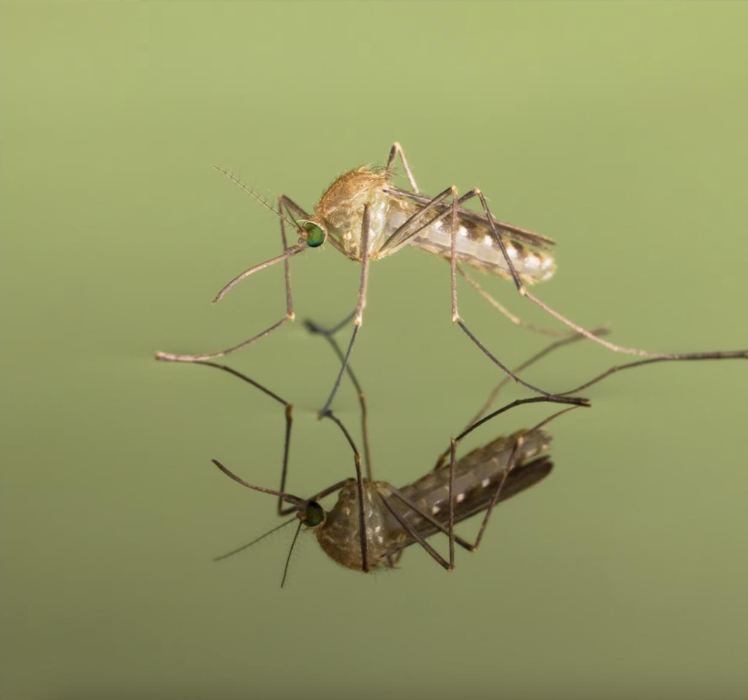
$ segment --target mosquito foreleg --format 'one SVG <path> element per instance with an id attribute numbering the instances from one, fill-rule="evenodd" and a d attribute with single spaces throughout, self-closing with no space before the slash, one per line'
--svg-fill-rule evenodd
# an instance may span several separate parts
<path id="1" fill-rule="evenodd" d="M 365 393 L 350 363 L 346 363 L 347 367 L 346 371 L 358 395 L 361 412 L 361 426 L 364 450 L 364 460 L 367 477 L 369 480 L 373 480 L 368 430 L 368 411 Z M 339 345 L 333 335 L 322 332 L 323 337 L 326 339 L 333 349 L 341 363 L 345 363 L 345 357 Z M 320 333 L 319 327 L 312 321 L 308 319 L 304 321 L 305 326 L 313 333 Z M 355 315 L 355 311 L 350 317 L 351 319 Z"/>
<path id="2" fill-rule="evenodd" d="M 366 291 L 368 282 L 369 256 L 368 248 L 370 228 L 370 213 L 369 206 L 365 204 L 362 218 L 361 245 L 362 252 L 361 259 L 361 273 L 357 305 L 354 314 L 354 329 L 344 358 L 330 394 L 319 414 L 320 418 L 329 411 L 347 367 L 354 344 L 363 321 L 363 311 L 366 300 Z"/>
<path id="3" fill-rule="evenodd" d="M 284 268 L 284 282 L 286 301 L 286 312 L 283 318 L 268 328 L 254 336 L 236 345 L 221 351 L 196 355 L 170 353 L 158 351 L 155 355 L 157 360 L 177 362 L 199 362 L 219 358 L 240 350 L 269 335 L 289 321 L 294 321 L 293 302 L 289 261 L 290 257 L 303 251 L 307 246 L 300 243 L 289 248 L 285 226 L 286 220 L 283 212 L 284 208 L 293 220 L 293 213 L 308 218 L 307 214 L 287 196 L 281 195 L 278 199 L 278 212 L 283 250 L 283 254 L 272 260 L 251 268 L 237 277 L 218 294 L 218 299 L 240 280 L 253 273 L 278 262 L 283 262 Z"/>
<path id="4" fill-rule="evenodd" d="M 453 563 L 447 561 L 419 534 L 415 528 L 410 525 L 390 502 L 385 495 L 378 491 L 377 493 L 384 504 L 393 516 L 412 538 L 422 546 L 426 552 L 446 570 L 450 571 L 453 567 Z"/>
<path id="5" fill-rule="evenodd" d="M 278 395 L 255 380 L 234 369 L 229 366 L 207 361 L 195 361 L 194 364 L 210 367 L 226 372 L 236 377 L 253 386 L 268 396 L 284 406 L 285 424 L 285 430 L 281 477 L 280 492 L 285 492 L 289 458 L 293 419 L 293 405 Z M 279 496 L 277 511 L 279 515 L 285 515 L 296 510 L 295 508 L 283 509 L 283 497 Z"/>
<path id="6" fill-rule="evenodd" d="M 326 417 L 333 421 L 340 429 L 343 433 L 353 452 L 356 475 L 359 506 L 359 533 L 362 561 L 362 569 L 365 573 L 369 571 L 368 545 L 365 521 L 364 492 L 364 484 L 361 466 L 361 455 L 356 446 L 350 434 L 342 422 L 330 410 L 326 410 L 320 417 Z"/>

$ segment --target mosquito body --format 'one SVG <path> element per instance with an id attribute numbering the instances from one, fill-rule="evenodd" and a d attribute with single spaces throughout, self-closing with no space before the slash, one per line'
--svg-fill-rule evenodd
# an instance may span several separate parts
<path id="1" fill-rule="evenodd" d="M 199 362 L 221 357 L 245 347 L 270 334 L 294 318 L 289 259 L 309 248 L 321 247 L 325 242 L 361 266 L 358 300 L 354 311 L 331 329 L 317 331 L 330 336 L 353 320 L 354 326 L 342 365 L 320 415 L 324 415 L 330 408 L 345 371 L 363 319 L 370 262 L 392 255 L 406 246 L 417 247 L 447 259 L 451 269 L 451 319 L 495 365 L 519 383 L 544 397 L 561 397 L 571 392 L 549 392 L 530 384 L 516 375 L 479 340 L 460 316 L 457 300 L 457 275 L 461 275 L 485 298 L 514 323 L 556 336 L 564 335 L 552 330 L 537 328 L 512 315 L 467 274 L 464 265 L 511 279 L 520 294 L 578 333 L 616 352 L 659 360 L 733 359 L 748 357 L 748 350 L 693 353 L 657 353 L 616 345 L 571 321 L 530 293 L 528 285 L 549 279 L 555 271 L 551 239 L 494 218 L 482 193 L 477 187 L 460 196 L 453 185 L 432 198 L 421 194 L 401 147 L 397 143 L 392 146 L 386 168 L 361 167 L 340 176 L 325 192 L 311 215 L 285 195 L 279 197 L 277 210 L 266 203 L 227 171 L 220 170 L 279 217 L 283 250 L 281 255 L 242 272 L 220 291 L 214 301 L 220 300 L 238 283 L 258 271 L 282 262 L 285 270 L 286 313 L 278 322 L 242 343 L 218 352 L 196 355 L 157 352 L 157 359 L 166 361 Z M 399 157 L 412 190 L 401 189 L 393 185 L 394 164 Z M 296 244 L 288 245 L 286 226 L 290 226 L 300 235 Z M 482 210 L 480 214 L 462 206 L 473 198 L 479 200 Z M 562 398 L 567 403 L 579 403 L 571 398 Z"/>
<path id="2" fill-rule="evenodd" d="M 319 544 L 329 557 L 344 567 L 365 572 L 396 566 L 404 549 L 418 542 L 447 571 L 454 567 L 454 543 L 470 551 L 478 548 L 492 511 L 497 504 L 528 489 L 546 477 L 554 465 L 546 453 L 552 438 L 543 428 L 550 420 L 576 407 L 570 407 L 553 415 L 532 429 L 518 431 L 507 437 L 500 437 L 456 460 L 457 443 L 479 425 L 504 412 L 522 404 L 546 401 L 561 403 L 557 399 L 539 397 L 517 400 L 503 407 L 452 440 L 450 451 L 451 459 L 411 484 L 399 489 L 386 482 L 363 478 L 361 470 L 361 455 L 343 423 L 330 412 L 326 415 L 339 426 L 353 450 L 357 477 L 343 480 L 306 499 L 291 494 L 247 483 L 217 460 L 212 461 L 224 474 L 245 487 L 279 497 L 279 513 L 283 515 L 294 513 L 294 517 L 269 532 L 298 521 L 297 537 L 302 526 L 313 531 Z M 482 513 L 484 518 L 475 543 L 470 543 L 453 532 L 455 524 Z M 444 558 L 425 540 L 440 531 L 449 537 L 449 559 Z M 327 512 L 318 502 L 337 491 L 339 499 Z M 223 559 L 247 548 L 270 533 L 218 558 Z M 285 483 L 288 437 L 287 432 L 282 483 Z M 259 387 L 256 382 L 229 368 L 231 373 Z M 202 363 L 219 369 L 228 368 L 208 362 Z"/>
<path id="3" fill-rule="evenodd" d="M 457 460 L 457 445 L 469 434 L 505 412 L 521 405 L 545 402 L 565 403 L 562 396 L 522 398 L 488 413 L 501 390 L 509 380 L 509 376 L 493 390 L 489 398 L 464 429 L 439 456 L 433 470 L 410 485 L 397 489 L 387 482 L 373 479 L 368 439 L 367 408 L 364 392 L 350 365 L 345 367 L 361 403 L 361 429 L 364 447 L 363 458 L 345 425 L 329 410 L 323 415 L 338 425 L 353 452 L 356 477 L 342 480 L 306 499 L 290 494 L 286 489 L 293 418 L 293 405 L 254 380 L 227 366 L 199 360 L 196 364 L 215 368 L 241 379 L 283 406 L 286 424 L 279 491 L 247 483 L 215 459 L 213 463 L 225 474 L 245 487 L 278 497 L 278 515 L 295 514 L 292 518 L 249 543 L 218 558 L 223 559 L 244 550 L 278 529 L 294 522 L 298 524 L 294 544 L 303 525 L 313 530 L 321 547 L 336 562 L 350 569 L 365 571 L 395 566 L 405 548 L 417 542 L 446 570 L 454 567 L 454 544 L 474 552 L 481 542 L 494 507 L 499 503 L 522 492 L 547 476 L 553 465 L 547 451 L 552 438 L 543 428 L 551 421 L 574 408 L 591 405 L 583 398 L 573 397 L 572 406 L 553 414 L 531 429 L 518 431 L 507 437 L 500 437 Z M 584 338 L 582 334 L 570 334 L 555 341 L 515 368 L 514 373 L 522 372 L 541 359 Z M 649 358 L 612 367 L 577 387 L 576 391 L 588 388 L 621 371 L 667 361 L 673 358 Z M 482 513 L 483 517 L 475 542 L 470 543 L 453 533 L 455 524 Z M 449 560 L 440 555 L 426 540 L 440 531 L 449 538 Z M 324 498 L 338 492 L 338 502 L 326 512 L 319 502 Z M 327 334 L 326 339 L 342 361 L 343 353 L 335 339 Z M 319 333 L 318 327 L 308 320 L 307 327 L 312 333 Z M 595 328 L 593 333 L 604 337 L 608 328 Z"/>
<path id="4" fill-rule="evenodd" d="M 364 511 L 369 565 L 371 569 L 393 566 L 395 555 L 416 542 L 414 533 L 424 539 L 439 532 L 448 532 L 450 505 L 450 466 L 448 464 L 397 490 L 386 482 L 366 480 L 364 484 Z M 531 433 L 520 431 L 508 437 L 500 437 L 487 445 L 474 450 L 454 464 L 453 478 L 454 524 L 488 510 L 496 492 L 505 480 L 498 499 L 498 503 L 520 493 L 541 480 L 550 473 L 553 465 L 547 455 L 534 459 L 548 448 L 552 436 L 541 429 Z M 314 529 L 316 538 L 323 550 L 337 563 L 355 570 L 363 570 L 360 544 L 358 494 L 356 483 L 352 481 L 340 490 L 337 502 L 326 514 L 324 521 Z"/>
<path id="5" fill-rule="evenodd" d="M 313 226 L 326 233 L 332 245 L 350 259 L 359 262 L 363 259 L 363 212 L 367 205 L 369 210 L 368 258 L 373 261 L 390 256 L 406 245 L 419 248 L 449 260 L 451 256 L 451 235 L 447 218 L 450 204 L 439 204 L 413 236 L 401 242 L 392 237 L 410 221 L 412 226 L 419 223 L 414 219 L 432 199 L 393 186 L 391 173 L 383 169 L 362 167 L 341 176 L 327 189 L 307 223 L 310 230 Z M 458 223 L 455 254 L 458 262 L 511 279 L 511 272 L 485 218 L 461 208 L 457 213 Z M 555 262 L 549 251 L 554 242 L 550 239 L 494 219 L 507 240 L 505 247 L 518 275 L 526 284 L 548 280 L 555 272 Z"/>

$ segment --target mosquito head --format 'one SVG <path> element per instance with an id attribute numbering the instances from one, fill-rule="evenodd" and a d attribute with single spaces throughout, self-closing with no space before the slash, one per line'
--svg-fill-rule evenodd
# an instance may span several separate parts
<path id="1" fill-rule="evenodd" d="M 326 513 L 320 504 L 315 501 L 310 501 L 300 508 L 297 516 L 301 522 L 309 528 L 313 528 L 323 524 L 326 518 Z"/>
<path id="2" fill-rule="evenodd" d="M 312 221 L 307 221 L 302 224 L 300 233 L 307 243 L 309 247 L 319 247 L 324 243 L 327 233 L 323 226 Z"/>

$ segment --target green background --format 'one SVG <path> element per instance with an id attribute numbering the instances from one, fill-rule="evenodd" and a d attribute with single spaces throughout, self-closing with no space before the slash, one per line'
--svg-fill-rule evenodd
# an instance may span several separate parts
<path id="1" fill-rule="evenodd" d="M 308 208 L 338 173 L 367 162 L 383 163 L 393 140 L 402 142 L 423 191 L 481 186 L 497 215 L 557 239 L 559 273 L 536 291 L 542 298 L 584 325 L 611 321 L 620 343 L 664 351 L 746 347 L 748 49 L 746 4 L 2 3 L 2 346 L 3 368 L 2 576 L 3 698 L 377 698 L 382 697 L 641 698 L 746 697 L 748 472 L 745 463 L 747 362 L 661 365 L 618 376 L 588 392 L 596 405 L 554 423 L 556 471 L 546 483 L 499 510 L 478 553 L 457 552 L 457 570 L 447 575 L 423 551 L 407 550 L 400 570 L 365 576 L 334 566 L 307 533 L 293 555 L 287 588 L 278 587 L 292 532 L 282 530 L 236 558 L 215 565 L 211 559 L 276 525 L 273 499 L 241 488 L 210 466 L 215 456 L 253 483 L 277 486 L 283 426 L 282 409 L 249 387 L 205 368 L 154 363 L 153 350 L 209 351 L 237 342 L 277 320 L 284 309 L 279 268 L 258 274 L 213 308 L 211 296 L 240 270 L 279 254 L 277 221 L 210 166 L 221 164 L 270 197 L 284 192 Z M 365 324 L 353 363 L 368 392 L 375 474 L 400 486 L 422 475 L 500 376 L 450 321 L 448 267 L 435 257 L 409 250 L 372 266 Z M 330 350 L 297 322 L 230 361 L 296 404 L 289 490 L 304 496 L 352 473 L 351 454 L 333 425 L 315 418 L 337 367 Z M 358 269 L 329 247 L 294 259 L 296 314 L 332 324 L 354 306 Z M 465 286 L 462 313 L 478 335 L 509 364 L 517 364 L 547 340 L 508 323 Z M 567 389 L 622 358 L 582 343 L 540 364 L 526 377 L 546 388 Z M 548 415 L 548 407 L 521 408 L 473 436 L 472 446 Z M 528 320 L 549 321 L 501 280 L 486 280 L 491 291 Z M 347 385 L 336 404 L 341 417 L 356 428 L 356 398 Z"/>

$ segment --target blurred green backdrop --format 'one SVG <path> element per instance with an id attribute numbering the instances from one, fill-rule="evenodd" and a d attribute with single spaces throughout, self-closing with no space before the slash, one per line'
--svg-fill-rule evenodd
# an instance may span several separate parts
<path id="1" fill-rule="evenodd" d="M 245 385 L 201 367 L 156 364 L 153 350 L 208 351 L 239 341 L 275 321 L 284 310 L 280 269 L 258 274 L 213 308 L 211 296 L 238 271 L 279 253 L 277 221 L 210 166 L 222 164 L 271 197 L 283 192 L 309 208 L 335 175 L 366 162 L 383 163 L 393 140 L 402 142 L 422 189 L 434 193 L 451 184 L 484 189 L 498 215 L 558 240 L 558 275 L 537 293 L 582 324 L 612 322 L 620 343 L 661 350 L 736 348 L 748 345 L 746 322 L 748 57 L 746 4 L 382 3 L 2 3 L 2 616 L 4 697 L 9 699 L 454 697 L 569 698 L 745 697 L 748 690 L 745 448 L 747 363 L 657 366 L 621 375 L 589 391 L 596 407 L 563 418 L 554 425 L 556 471 L 546 483 L 499 510 L 478 553 L 458 552 L 458 568 L 448 576 L 421 551 L 407 550 L 400 571 L 363 576 L 331 564 L 309 534 L 293 555 L 288 588 L 278 587 L 292 532 L 282 531 L 234 559 L 214 565 L 211 559 L 276 525 L 273 499 L 240 488 L 209 465 L 214 456 L 254 483 L 277 486 L 283 427 L 282 409 Z M 375 474 L 400 486 L 423 474 L 500 376 L 450 322 L 448 267 L 433 256 L 410 250 L 372 267 L 366 321 L 353 362 L 369 395 Z M 297 322 L 230 361 L 297 405 L 289 489 L 304 496 L 352 473 L 350 453 L 333 425 L 314 416 L 335 374 L 335 357 Z M 358 269 L 329 248 L 293 261 L 297 315 L 332 324 L 354 305 Z M 464 317 L 498 355 L 515 365 L 547 341 L 509 324 L 466 287 L 461 295 Z M 533 369 L 527 377 L 544 387 L 566 389 L 621 359 L 597 347 L 578 344 Z M 549 413 L 523 408 L 475 435 L 472 446 Z M 547 323 L 500 279 L 488 285 L 516 313 Z M 347 385 L 335 406 L 355 426 L 356 397 Z"/>

